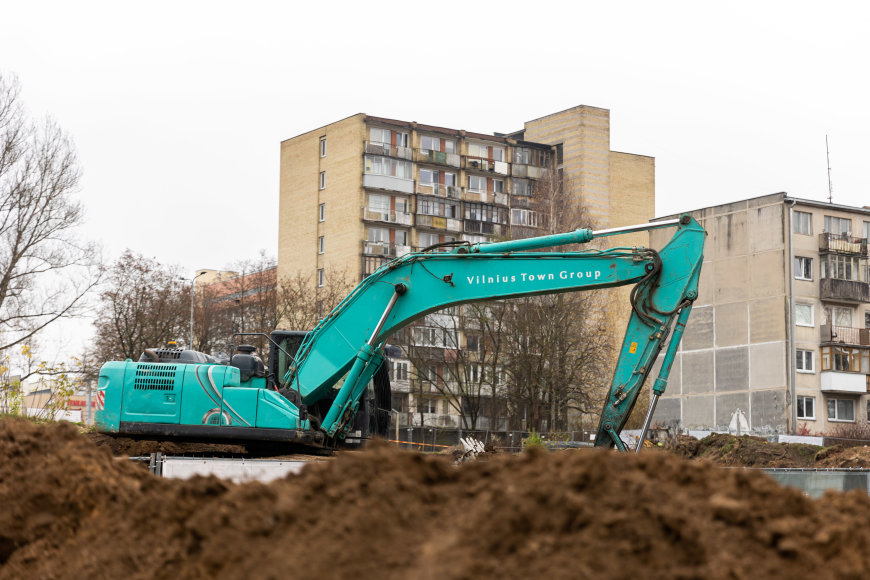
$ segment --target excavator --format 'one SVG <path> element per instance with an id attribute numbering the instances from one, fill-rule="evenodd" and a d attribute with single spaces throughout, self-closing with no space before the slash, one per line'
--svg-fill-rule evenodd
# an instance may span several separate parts
<path id="1" fill-rule="evenodd" d="M 633 285 L 630 295 L 631 313 L 593 444 L 629 451 L 620 434 L 656 361 L 664 349 L 642 431 L 647 431 L 659 398 L 665 391 L 672 365 L 698 290 L 706 232 L 689 214 L 679 218 L 603 230 L 579 229 L 564 233 L 499 242 L 447 242 L 387 262 L 361 282 L 310 332 L 276 331 L 267 337 L 270 343 L 269 369 L 248 345 L 240 345 L 228 363 L 195 351 L 178 349 L 147 349 L 139 361 L 110 361 L 102 367 L 99 377 L 95 420 L 98 432 L 139 436 L 293 442 L 317 446 L 334 446 L 353 436 L 384 433 L 389 421 L 390 395 L 387 361 L 388 339 L 398 331 L 431 312 L 471 302 Z M 620 247 L 566 251 L 564 247 L 615 235 L 663 228 L 676 228 L 671 239 L 659 252 L 647 247 Z M 372 428 L 371 417 L 380 417 Z"/>

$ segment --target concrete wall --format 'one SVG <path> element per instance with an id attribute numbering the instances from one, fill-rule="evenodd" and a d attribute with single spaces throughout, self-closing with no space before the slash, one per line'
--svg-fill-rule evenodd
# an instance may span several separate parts
<path id="1" fill-rule="evenodd" d="M 758 434 L 782 433 L 788 429 L 788 396 L 787 302 L 788 252 L 786 241 L 786 218 L 782 194 L 777 194 L 691 212 L 708 232 L 698 298 L 691 315 L 667 392 L 658 407 L 655 418 L 657 422 L 678 422 L 683 428 L 703 430 L 727 430 L 736 425 Z M 651 247 L 661 248 L 674 230 L 657 230 L 651 234 Z"/>

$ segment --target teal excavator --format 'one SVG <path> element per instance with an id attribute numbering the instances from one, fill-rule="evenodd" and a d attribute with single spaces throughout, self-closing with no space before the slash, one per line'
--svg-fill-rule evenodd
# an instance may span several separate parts
<path id="1" fill-rule="evenodd" d="M 204 440 L 279 441 L 332 446 L 354 435 L 385 434 L 389 419 L 390 393 L 385 351 L 390 336 L 425 315 L 450 306 L 473 302 L 604 288 L 635 284 L 630 293 L 631 313 L 597 431 L 595 445 L 627 450 L 619 435 L 660 352 L 665 349 L 643 428 L 645 434 L 667 381 L 698 287 L 706 232 L 690 215 L 676 219 L 597 231 L 581 229 L 566 233 L 493 243 L 456 242 L 399 257 L 387 263 L 365 279 L 310 332 L 274 331 L 270 337 L 269 369 L 245 344 L 226 363 L 190 349 L 147 349 L 139 361 L 107 362 L 100 371 L 95 421 L 99 432 L 144 437 L 172 437 Z M 659 251 L 643 247 L 620 247 L 571 251 L 541 251 L 620 234 L 675 226 L 673 238 Z"/>

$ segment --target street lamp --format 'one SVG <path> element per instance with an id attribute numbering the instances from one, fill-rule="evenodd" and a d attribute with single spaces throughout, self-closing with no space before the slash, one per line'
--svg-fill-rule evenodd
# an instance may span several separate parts
<path id="1" fill-rule="evenodd" d="M 191 294 L 190 317 L 190 328 L 189 349 L 193 350 L 194 332 L 194 313 L 195 291 L 195 282 L 197 278 L 207 273 L 207 271 L 202 271 L 194 276 L 191 281 Z"/>

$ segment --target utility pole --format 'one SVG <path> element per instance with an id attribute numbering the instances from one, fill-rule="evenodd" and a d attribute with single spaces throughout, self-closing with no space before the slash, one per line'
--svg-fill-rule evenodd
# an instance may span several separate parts
<path id="1" fill-rule="evenodd" d="M 194 275 L 191 281 L 191 293 L 190 316 L 189 343 L 188 348 L 193 350 L 194 338 L 194 315 L 195 293 L 195 283 L 197 278 L 205 274 L 206 270 Z"/>
<path id="2" fill-rule="evenodd" d="M 832 189 L 831 170 L 829 148 L 828 140 L 828 136 L 826 133 L 826 146 L 827 164 L 828 186 L 829 192 L 828 199 L 829 203 L 832 203 Z"/>

